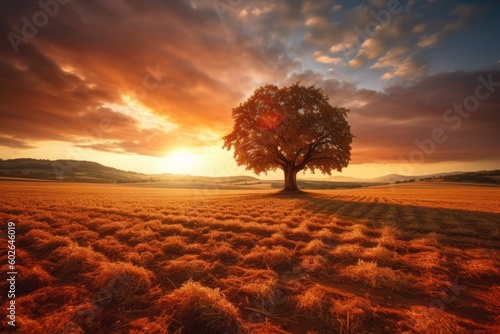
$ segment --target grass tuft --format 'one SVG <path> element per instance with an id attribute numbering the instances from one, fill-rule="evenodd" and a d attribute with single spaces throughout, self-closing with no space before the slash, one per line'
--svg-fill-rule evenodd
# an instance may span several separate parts
<path id="1" fill-rule="evenodd" d="M 421 306 L 413 306 L 406 312 L 404 324 L 413 332 L 418 333 L 429 333 L 452 334 L 464 334 L 469 333 L 461 323 L 460 319 L 438 308 L 432 308 Z"/>
<path id="2" fill-rule="evenodd" d="M 61 277 L 65 280 L 70 281 L 80 278 L 81 275 L 94 271 L 100 266 L 100 264 L 107 261 L 105 256 L 88 247 L 81 247 L 74 244 L 68 246 L 60 247 L 49 254 L 48 259 L 52 264 L 52 274 Z"/>
<path id="3" fill-rule="evenodd" d="M 292 257 L 293 253 L 288 249 L 282 246 L 275 246 L 271 248 L 264 247 L 260 246 L 255 246 L 251 251 L 251 252 L 244 257 L 244 263 L 256 266 L 257 268 L 261 268 L 263 269 L 268 267 L 280 271 L 284 271 L 292 269 Z"/>
<path id="4" fill-rule="evenodd" d="M 345 267 L 341 271 L 342 275 L 364 283 L 374 288 L 388 288 L 394 291 L 408 290 L 414 287 L 414 282 L 405 274 L 399 270 L 395 270 L 389 267 L 381 267 L 375 262 L 367 262 L 359 259 L 357 264 Z"/>
<path id="5" fill-rule="evenodd" d="M 55 236 L 51 233 L 46 231 L 36 229 L 30 231 L 25 235 L 21 238 L 20 243 L 24 248 L 28 250 L 33 252 L 37 257 L 43 258 L 47 256 L 52 251 L 59 247 L 72 245 L 72 239 L 68 237 L 59 236 Z"/>
<path id="6" fill-rule="evenodd" d="M 217 289 L 213 289 L 203 286 L 197 282 L 187 281 L 182 287 L 163 297 L 158 302 L 159 306 L 176 321 L 169 322 L 168 330 L 175 333 L 176 329 L 185 334 L 198 334 L 243 333 L 242 328 L 236 307 L 228 301 L 222 293 Z"/>
<path id="7" fill-rule="evenodd" d="M 51 275 L 44 269 L 40 266 L 37 265 L 33 267 L 26 267 L 21 265 L 17 265 L 17 271 L 23 274 L 19 276 L 17 283 L 18 292 L 23 293 L 28 293 L 36 290 L 42 287 L 50 285 L 55 281 L 54 277 Z"/>
<path id="8" fill-rule="evenodd" d="M 117 263 L 105 262 L 96 271 L 88 275 L 91 289 L 98 295 L 97 299 L 102 299 L 106 303 L 113 304 L 126 309 L 136 309 L 145 307 L 149 305 L 154 297 L 157 290 L 153 288 L 156 278 L 153 273 L 143 268 L 125 262 Z"/>
<path id="9" fill-rule="evenodd" d="M 164 317 L 157 319 L 152 320 L 145 318 L 139 318 L 135 320 L 130 323 L 130 327 L 129 334 L 168 334 L 167 326 L 168 318 Z"/>
<path id="10" fill-rule="evenodd" d="M 372 328 L 370 322 L 373 317 L 373 308 L 369 302 L 356 296 L 341 294 L 319 285 L 314 285 L 296 297 L 299 314 L 306 319 L 313 318 L 317 320 L 319 326 L 330 332 L 341 333 L 369 333 Z"/>

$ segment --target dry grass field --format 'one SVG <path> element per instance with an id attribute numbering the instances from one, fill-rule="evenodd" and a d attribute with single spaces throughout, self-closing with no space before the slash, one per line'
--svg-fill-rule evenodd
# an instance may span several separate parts
<path id="1" fill-rule="evenodd" d="M 432 182 L 422 182 L 349 190 L 308 191 L 297 195 L 280 194 L 273 190 L 180 190 L 136 186 L 14 182 L 2 182 L 0 210 L 2 225 L 2 245 L 6 249 L 7 221 L 16 222 L 16 268 L 18 272 L 16 307 L 18 333 L 341 333 L 500 333 L 500 187 Z M 2 251 L 1 271 L 8 272 L 6 251 Z M 2 294 L 2 311 L 8 306 Z M 6 291 L 7 283 L 2 279 L 1 290 Z M 0 330 L 7 328 L 4 316 Z"/>

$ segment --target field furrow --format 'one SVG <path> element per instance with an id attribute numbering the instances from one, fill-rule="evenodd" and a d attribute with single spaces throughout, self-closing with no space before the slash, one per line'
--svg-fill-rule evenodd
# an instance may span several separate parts
<path id="1" fill-rule="evenodd" d="M 499 288 L 500 212 L 492 202 L 500 201 L 500 188 L 468 189 L 445 187 L 431 190 L 432 202 L 416 200 L 426 190 L 388 187 L 301 193 L 289 195 L 267 191 L 242 192 L 222 191 L 208 196 L 197 190 L 156 189 L 124 186 L 16 183 L 4 182 L 0 214 L 2 222 L 14 221 L 16 225 L 17 307 L 20 333 L 52 332 L 57 333 L 195 333 L 194 328 L 205 328 L 207 333 L 223 333 L 226 327 L 237 333 L 428 333 L 493 332 L 498 329 L 500 292 Z M 2 270 L 7 271 L 7 256 L 2 254 Z M 463 192 L 472 194 L 464 206 Z M 481 205 L 483 189 L 488 205 Z M 0 286 L 7 289 L 6 280 Z"/>

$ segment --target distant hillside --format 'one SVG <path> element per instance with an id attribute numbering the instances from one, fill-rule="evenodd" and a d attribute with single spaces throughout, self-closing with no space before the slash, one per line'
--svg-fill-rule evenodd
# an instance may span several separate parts
<path id="1" fill-rule="evenodd" d="M 391 174 L 371 179 L 369 179 L 370 182 L 374 182 L 393 183 L 397 182 L 416 181 L 428 179 L 440 178 L 449 175 L 453 175 L 458 174 L 463 172 L 448 172 L 444 173 L 439 173 L 423 175 L 409 175 Z"/>
<path id="2" fill-rule="evenodd" d="M 483 183 L 500 184 L 500 170 L 493 170 L 491 171 L 461 172 L 441 173 L 425 175 L 408 176 L 393 174 L 373 179 L 370 180 L 375 181 L 379 181 L 389 183 L 396 183 L 420 181 L 438 181 L 461 182 Z"/>
<path id="3" fill-rule="evenodd" d="M 113 183 L 143 183 L 147 182 L 180 183 L 208 183 L 241 185 L 245 186 L 259 184 L 268 184 L 272 187 L 282 188 L 283 180 L 269 181 L 262 181 L 257 178 L 249 176 L 211 177 L 169 174 L 145 174 L 108 167 L 95 162 L 88 161 L 68 160 L 26 159 L 18 159 L 4 160 L 0 159 L 0 181 L 6 178 L 17 179 L 46 180 L 70 182 Z M 384 184 L 425 180 L 442 180 L 456 182 L 472 182 L 500 184 L 500 170 L 491 171 L 441 173 L 425 175 L 407 175 L 392 174 L 376 178 L 368 179 L 340 176 L 323 179 L 298 180 L 299 189 L 320 189 L 351 188 Z"/>
<path id="4" fill-rule="evenodd" d="M 138 182 L 147 180 L 148 176 L 143 174 L 121 170 L 105 166 L 95 162 L 70 160 L 56 160 L 54 161 L 42 159 L 14 159 L 10 160 L 0 160 L 0 176 L 9 177 L 25 178 L 49 180 L 59 180 L 79 182 L 104 182 L 108 183 L 117 182 Z"/>
<path id="5" fill-rule="evenodd" d="M 405 182 L 411 180 L 418 180 L 432 178 L 442 177 L 442 176 L 458 174 L 464 172 L 447 172 L 445 173 L 440 173 L 424 175 L 410 175 L 390 174 L 374 178 L 357 178 L 345 176 L 335 176 L 324 179 L 325 181 L 334 182 L 340 182 L 363 183 L 386 183 Z"/>
<path id="6" fill-rule="evenodd" d="M 484 171 L 470 172 L 444 176 L 443 179 L 447 181 L 458 182 L 470 182 L 483 183 L 500 184 L 500 170 L 493 170 L 491 171 Z"/>
<path id="7" fill-rule="evenodd" d="M 108 167 L 95 162 L 71 160 L 57 160 L 53 161 L 44 159 L 18 159 L 4 160 L 0 159 L 0 177 L 23 178 L 45 180 L 54 180 L 69 182 L 113 183 L 159 182 L 189 182 L 212 183 L 241 183 L 259 181 L 254 177 L 245 176 L 223 177 L 214 178 L 186 175 L 164 174 L 145 174 Z"/>

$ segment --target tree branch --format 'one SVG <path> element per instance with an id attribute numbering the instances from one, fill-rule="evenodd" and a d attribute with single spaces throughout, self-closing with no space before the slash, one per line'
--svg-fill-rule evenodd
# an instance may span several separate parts
<path id="1" fill-rule="evenodd" d="M 294 160 L 296 161 L 298 158 L 300 154 L 300 153 L 303 149 L 303 147 L 300 147 L 299 150 L 298 150 Z"/>
<path id="2" fill-rule="evenodd" d="M 309 146 L 309 147 L 302 161 L 299 165 L 295 166 L 299 168 L 299 170 L 304 168 L 306 163 L 307 163 L 312 154 L 317 147 L 318 145 L 319 147 L 320 142 L 318 142 Z"/>
<path id="3" fill-rule="evenodd" d="M 311 145 L 310 146 L 304 157 L 302 161 L 299 165 L 295 166 L 300 170 L 302 170 L 305 166 L 311 159 L 311 157 L 314 152 L 316 148 L 322 144 L 324 139 L 328 138 L 328 134 L 327 133 L 323 133 L 318 139 L 318 140 Z"/>
<path id="4" fill-rule="evenodd" d="M 277 136 L 279 137 L 277 138 L 279 138 L 285 143 L 287 143 L 287 139 L 286 141 L 285 139 L 282 135 L 278 134 L 276 130 L 272 129 L 274 130 L 270 130 Z"/>
<path id="5" fill-rule="evenodd" d="M 283 161 L 283 165 L 284 164 L 288 161 L 284 155 L 279 151 L 277 147 L 275 147 L 275 151 L 277 155 L 277 159 L 278 158 Z"/>
<path id="6" fill-rule="evenodd" d="M 272 160 L 277 163 L 279 165 L 283 167 L 284 167 L 285 163 L 286 162 L 282 162 L 276 158 Z"/>

